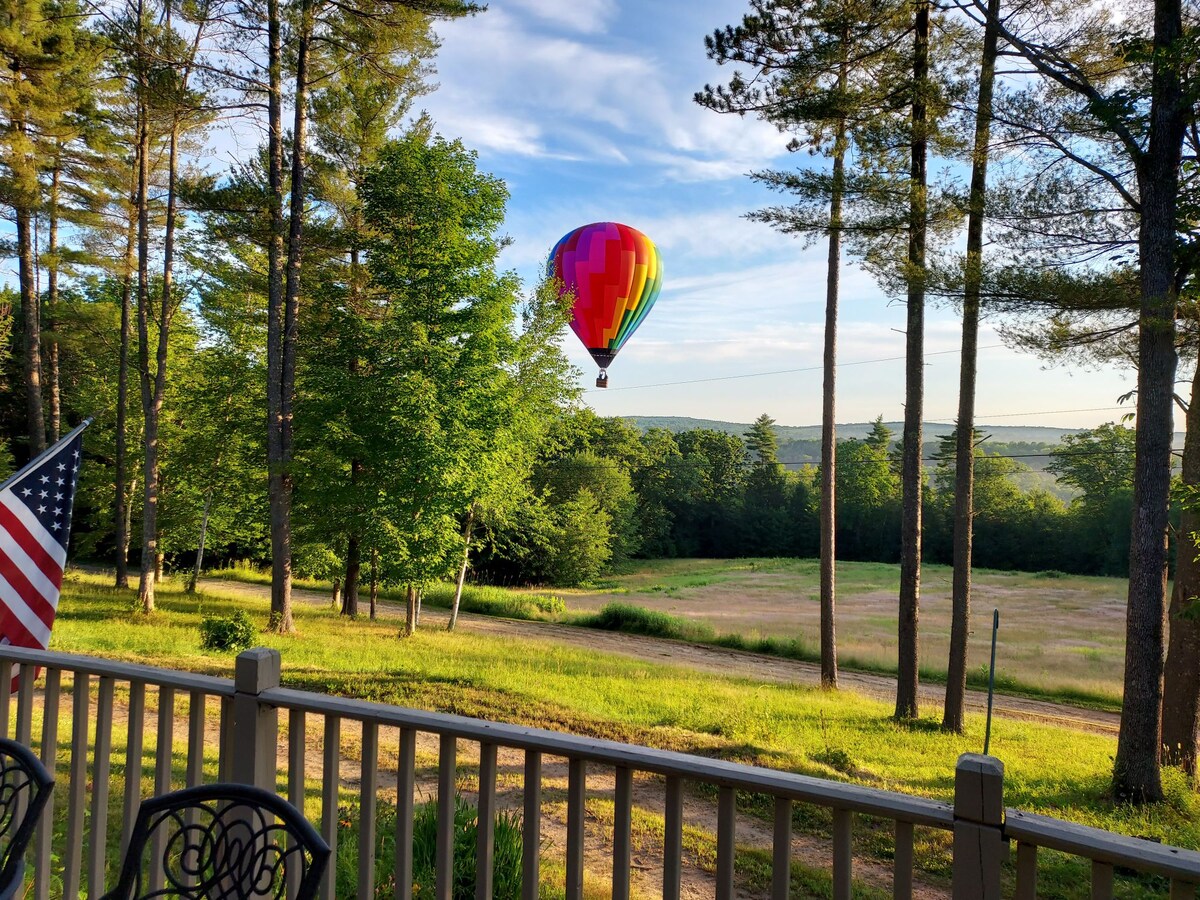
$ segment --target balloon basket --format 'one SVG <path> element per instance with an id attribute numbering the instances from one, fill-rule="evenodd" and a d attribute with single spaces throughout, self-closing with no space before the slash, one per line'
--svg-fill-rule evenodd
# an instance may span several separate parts
<path id="1" fill-rule="evenodd" d="M 608 378 L 606 370 L 601 369 L 596 380 L 596 388 L 608 388 Z"/>

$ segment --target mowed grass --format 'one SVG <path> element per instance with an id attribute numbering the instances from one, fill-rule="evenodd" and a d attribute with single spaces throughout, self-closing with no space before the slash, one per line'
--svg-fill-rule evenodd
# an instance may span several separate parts
<path id="1" fill-rule="evenodd" d="M 997 657 L 998 684 L 1017 691 L 1108 706 L 1119 705 L 1122 689 L 1127 581 L 1113 578 L 976 570 L 973 574 L 973 616 L 968 665 L 976 683 L 985 683 L 993 608 L 1000 611 Z M 718 638 L 740 638 L 750 648 L 760 641 L 779 641 L 816 652 L 819 642 L 819 561 L 782 559 L 636 561 L 627 572 L 606 578 L 590 590 L 563 593 L 569 610 L 593 613 L 612 602 L 635 605 L 697 623 Z M 883 672 L 895 671 L 899 566 L 879 563 L 841 562 L 837 565 L 837 619 L 839 662 L 848 667 Z M 931 677 L 944 676 L 949 642 L 952 568 L 926 564 L 922 571 L 920 626 L 922 670 Z"/>
<path id="2" fill-rule="evenodd" d="M 297 604 L 295 636 L 261 635 L 261 643 L 282 651 L 284 684 L 300 688 L 553 729 L 712 756 L 923 795 L 951 802 L 956 757 L 982 747 L 983 718 L 970 717 L 966 736 L 944 735 L 932 719 L 901 725 L 890 719 L 890 706 L 847 692 L 831 694 L 805 686 L 759 683 L 600 654 L 549 643 L 442 630 L 442 622 L 407 639 L 398 638 L 399 619 L 347 621 L 325 605 Z M 1170 802 L 1142 809 L 1112 803 L 1107 794 L 1115 741 L 1109 737 L 1001 720 L 993 730 L 992 751 L 1007 765 L 1006 804 L 1200 850 L 1200 801 L 1181 776 L 1168 775 Z M 52 648 L 228 676 L 233 670 L 233 655 L 201 651 L 198 625 L 203 614 L 227 614 L 240 607 L 265 627 L 267 614 L 263 601 L 206 594 L 188 596 L 169 583 L 159 589 L 159 611 L 149 616 L 131 614 L 133 593 L 109 588 L 99 576 L 71 575 L 65 586 Z M 1071 883 L 1083 870 L 1048 853 L 1043 874 L 1047 886 Z M 945 845 L 936 843 L 924 863 L 936 869 Z M 809 814 L 814 828 L 824 828 L 822 816 Z"/>

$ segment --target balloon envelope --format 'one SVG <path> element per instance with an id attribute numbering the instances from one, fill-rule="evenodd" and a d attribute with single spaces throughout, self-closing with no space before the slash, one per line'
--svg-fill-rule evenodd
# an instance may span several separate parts
<path id="1" fill-rule="evenodd" d="M 639 231 L 623 224 L 606 222 L 585 225 L 570 232 L 559 241 L 551 253 L 552 274 L 562 281 L 562 291 L 574 293 L 572 329 L 600 367 L 606 368 L 653 307 L 661 288 L 662 270 L 659 254 L 653 242 Z"/>

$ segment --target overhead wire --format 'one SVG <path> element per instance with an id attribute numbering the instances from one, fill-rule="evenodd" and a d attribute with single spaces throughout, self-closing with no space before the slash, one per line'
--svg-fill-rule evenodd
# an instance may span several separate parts
<path id="1" fill-rule="evenodd" d="M 614 387 L 589 389 L 584 393 L 592 393 L 621 391 L 735 380 L 814 371 L 822 371 L 823 365 L 817 365 L 788 369 L 727 375 L 668 382 L 652 383 Z M 906 357 L 902 355 L 898 356 L 838 363 L 839 368 L 888 362 L 903 361 Z M 926 353 L 924 357 L 961 353 L 960 348 Z M 1003 344 L 979 347 L 980 351 L 1002 348 Z"/>

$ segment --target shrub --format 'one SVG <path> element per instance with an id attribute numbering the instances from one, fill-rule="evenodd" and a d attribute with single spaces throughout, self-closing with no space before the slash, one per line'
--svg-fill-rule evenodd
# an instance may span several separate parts
<path id="1" fill-rule="evenodd" d="M 538 610 L 544 613 L 551 614 L 562 614 L 566 612 L 566 603 L 562 598 L 556 595 L 534 595 L 532 601 Z"/>
<path id="2" fill-rule="evenodd" d="M 493 883 L 492 897 L 496 900 L 517 900 L 521 894 L 522 862 L 522 840 L 520 819 L 516 814 L 502 813 L 497 814 L 494 827 Z M 456 794 L 454 824 L 454 864 L 451 893 L 454 900 L 474 900 L 476 887 L 475 857 L 478 823 L 477 808 Z M 435 893 L 435 862 L 438 801 L 428 801 L 414 809 L 413 828 L 413 897 L 419 900 L 433 900 Z M 335 896 L 354 897 L 357 890 L 358 811 L 348 807 L 340 807 Z M 384 803 L 378 807 L 376 822 L 376 898 L 392 898 L 395 892 L 394 869 L 396 810 L 395 805 Z"/>
<path id="3" fill-rule="evenodd" d="M 239 610 L 229 616 L 203 616 L 200 627 L 202 648 L 221 651 L 240 650 L 250 647 L 254 643 L 257 630 L 251 618 L 243 611 Z"/>
<path id="4" fill-rule="evenodd" d="M 702 641 L 714 641 L 713 629 L 702 623 L 691 622 L 685 619 L 634 605 L 622 603 L 608 603 L 596 614 L 580 618 L 576 623 L 586 627 L 681 640 Z"/>

